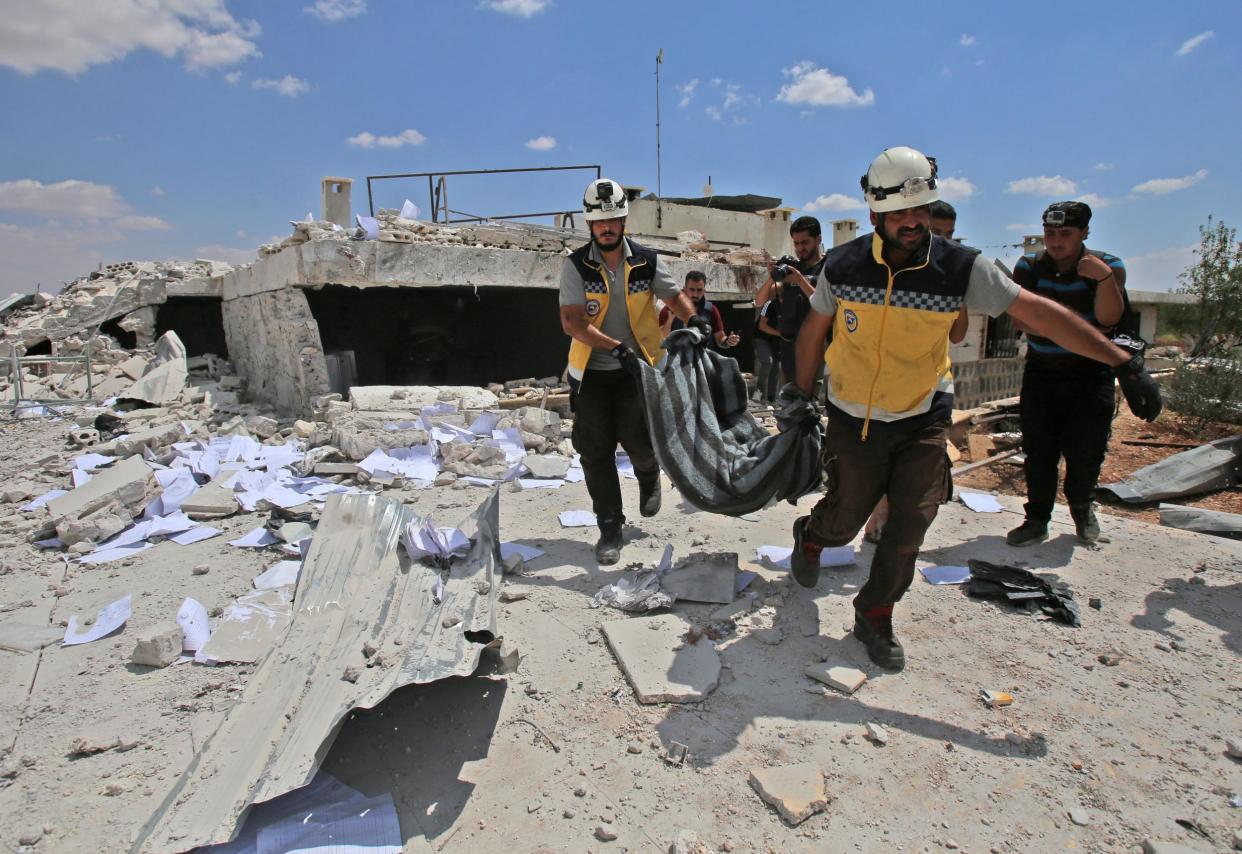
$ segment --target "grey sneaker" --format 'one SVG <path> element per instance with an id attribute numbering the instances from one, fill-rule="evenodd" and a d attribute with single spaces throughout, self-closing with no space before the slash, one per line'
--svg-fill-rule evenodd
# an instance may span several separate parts
<path id="1" fill-rule="evenodd" d="M 1006 539 L 1008 545 L 1016 547 L 1027 547 L 1045 541 L 1048 536 L 1047 523 L 1026 519 L 1021 526 L 1008 532 Z"/>

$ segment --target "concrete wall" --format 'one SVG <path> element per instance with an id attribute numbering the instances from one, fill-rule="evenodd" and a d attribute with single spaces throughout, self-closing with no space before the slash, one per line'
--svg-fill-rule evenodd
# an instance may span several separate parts
<path id="1" fill-rule="evenodd" d="M 309 415 L 311 398 L 328 392 L 328 375 L 318 328 L 302 290 L 295 288 L 284 288 L 226 300 L 222 306 L 230 359 L 247 382 L 248 394 L 254 399 L 270 402 L 284 415 Z"/>
<path id="2" fill-rule="evenodd" d="M 1025 359 L 1021 356 L 1010 358 L 988 359 L 962 363 L 955 362 L 953 366 L 955 392 L 954 405 L 956 409 L 968 409 L 989 401 L 1017 396 L 1021 387 L 1021 381 Z"/>
<path id="3" fill-rule="evenodd" d="M 708 240 L 742 244 L 757 249 L 765 249 L 775 257 L 792 252 L 792 242 L 788 232 L 790 221 L 784 213 L 769 215 L 724 210 L 699 206 L 663 203 L 662 227 L 657 227 L 657 204 L 654 200 L 636 199 L 631 202 L 626 224 L 627 231 L 637 234 L 648 234 L 675 237 L 678 232 L 693 230 L 702 231 Z"/>

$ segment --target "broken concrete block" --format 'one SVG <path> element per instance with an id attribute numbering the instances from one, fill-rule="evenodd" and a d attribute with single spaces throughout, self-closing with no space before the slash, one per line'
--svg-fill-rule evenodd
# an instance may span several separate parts
<path id="1" fill-rule="evenodd" d="M 556 412 L 536 407 L 526 407 L 518 410 L 517 415 L 519 421 L 518 425 L 523 432 L 537 434 L 554 441 L 559 441 L 561 432 L 561 416 Z"/>
<path id="2" fill-rule="evenodd" d="M 157 488 L 153 473 L 141 457 L 131 456 L 96 474 L 90 481 L 51 501 L 47 504 L 49 516 L 57 522 L 82 518 L 106 506 L 118 503 L 131 511 L 131 515 L 144 507 L 148 498 Z"/>
<path id="3" fill-rule="evenodd" d="M 675 614 L 665 614 L 651 617 L 627 619 L 605 623 L 602 628 L 611 649 L 641 703 L 698 702 L 712 692 L 718 684 L 721 666 L 719 656 L 709 639 L 702 637 L 692 645 L 684 640 L 691 626 Z"/>
<path id="4" fill-rule="evenodd" d="M 129 433 L 102 447 L 101 452 L 122 456 L 141 454 L 144 448 L 150 448 L 153 453 L 180 440 L 185 436 L 179 423 L 150 427 Z"/>
<path id="5" fill-rule="evenodd" d="M 98 443 L 101 439 L 99 431 L 93 428 L 81 428 L 71 431 L 69 438 L 72 443 L 78 447 L 89 447 Z"/>
<path id="6" fill-rule="evenodd" d="M 138 635 L 130 659 L 134 664 L 161 668 L 176 662 L 182 653 L 182 632 L 179 626 L 174 623 L 161 625 L 144 631 Z"/>
<path id="7" fill-rule="evenodd" d="M 137 380 L 141 378 L 146 369 L 148 363 L 147 359 L 139 355 L 135 355 L 118 365 L 117 369 L 132 380 Z"/>
<path id="8" fill-rule="evenodd" d="M 853 694 L 866 680 L 866 674 L 862 671 L 855 668 L 818 663 L 806 666 L 804 672 L 807 676 L 846 694 Z"/>
<path id="9" fill-rule="evenodd" d="M 294 434 L 301 438 L 309 438 L 315 430 L 315 423 L 299 419 L 294 422 L 293 427 Z"/>
<path id="10" fill-rule="evenodd" d="M 222 518 L 234 514 L 240 509 L 232 491 L 212 482 L 201 487 L 191 494 L 189 498 L 182 502 L 181 509 L 193 520 Z"/>
<path id="11" fill-rule="evenodd" d="M 322 476 L 331 476 L 336 475 L 353 476 L 359 473 L 361 470 L 356 463 L 328 462 L 320 462 L 315 464 L 313 471 L 314 474 Z"/>
<path id="12" fill-rule="evenodd" d="M 569 459 L 559 456 L 528 455 L 523 459 L 523 463 L 526 467 L 531 478 L 563 478 L 567 473 L 571 463 Z"/>
<path id="13" fill-rule="evenodd" d="M 279 425 L 276 420 L 265 416 L 255 415 L 245 418 L 245 423 L 251 434 L 262 439 L 267 439 L 279 432 Z"/>
<path id="14" fill-rule="evenodd" d="M 104 541 L 122 532 L 132 524 L 134 513 L 117 502 L 113 502 L 84 515 L 67 517 L 57 522 L 55 530 L 63 545 L 68 546 L 74 554 L 81 554 L 93 550 L 89 545 Z"/>
<path id="15" fill-rule="evenodd" d="M 186 350 L 176 333 L 171 330 L 160 337 L 156 347 L 156 354 L 141 378 L 118 396 L 122 399 L 139 400 L 158 406 L 174 402 L 178 399 L 187 381 Z"/>
<path id="16" fill-rule="evenodd" d="M 735 593 L 734 587 L 738 566 L 738 553 L 694 553 L 676 562 L 670 571 L 662 576 L 660 582 L 662 589 L 679 600 L 725 604 L 732 603 Z"/>
<path id="17" fill-rule="evenodd" d="M 776 809 L 784 821 L 791 826 L 796 826 L 810 817 L 826 810 L 828 803 L 823 776 L 819 766 L 811 763 L 770 768 L 753 768 L 750 773 L 750 784 L 764 801 Z"/>
<path id="18" fill-rule="evenodd" d="M 869 721 L 866 725 L 866 737 L 874 743 L 881 746 L 887 744 L 888 740 L 888 732 L 883 726 Z"/>
<path id="19" fill-rule="evenodd" d="M 388 450 L 396 448 L 404 448 L 428 444 L 428 434 L 419 428 L 394 429 L 384 429 L 382 421 L 373 421 L 368 418 L 353 418 L 351 419 L 339 419 L 334 427 L 332 443 L 348 459 L 360 462 L 376 450 Z"/>

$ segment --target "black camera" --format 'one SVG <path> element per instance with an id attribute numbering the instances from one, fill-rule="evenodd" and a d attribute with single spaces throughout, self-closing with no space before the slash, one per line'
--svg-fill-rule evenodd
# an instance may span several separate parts
<path id="1" fill-rule="evenodd" d="M 783 283 L 790 271 L 798 266 L 798 260 L 792 256 L 786 255 L 779 258 L 771 273 L 772 279 L 776 282 Z"/>

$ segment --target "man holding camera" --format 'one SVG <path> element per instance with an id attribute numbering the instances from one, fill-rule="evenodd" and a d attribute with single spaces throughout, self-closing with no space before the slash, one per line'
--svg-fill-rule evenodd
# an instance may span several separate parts
<path id="1" fill-rule="evenodd" d="M 712 332 L 659 261 L 656 253 L 624 237 L 628 202 L 624 189 L 615 181 L 601 178 L 589 184 L 582 205 L 591 235 L 590 242 L 571 253 L 563 265 L 560 282 L 560 317 L 563 331 L 572 338 L 568 367 L 574 423 L 572 441 L 580 455 L 585 479 L 601 533 L 594 551 L 599 565 L 611 565 L 619 561 L 624 515 L 615 452 L 619 443 L 630 457 L 640 488 L 640 514 L 645 517 L 656 515 L 661 505 L 660 472 L 643 414 L 636 375 L 639 357 L 654 365 L 664 354 L 654 298 L 664 299 L 675 315 L 706 336 Z"/>
<path id="2" fill-rule="evenodd" d="M 779 331 L 782 343 L 780 350 L 781 369 L 786 382 L 793 382 L 796 374 L 794 342 L 803 323 L 810 311 L 809 299 L 815 289 L 813 282 L 819 274 L 824 262 L 821 226 L 817 217 L 803 216 L 794 220 L 790 227 L 790 234 L 794 248 L 794 257 L 785 256 L 769 264 L 769 278 L 756 294 L 756 303 L 763 306 L 779 288 L 780 315 L 775 326 Z"/>
<path id="3" fill-rule="evenodd" d="M 869 577 L 854 600 L 854 632 L 875 664 L 900 671 L 906 655 L 892 628 L 893 609 L 912 582 L 916 557 L 926 532 L 952 488 L 946 450 L 952 405 L 952 379 L 948 334 L 962 306 L 997 316 L 1007 311 L 1017 322 L 1069 350 L 1113 368 L 1134 411 L 1150 421 L 1160 411 L 1159 389 L 1134 354 L 1117 346 L 1068 308 L 1018 286 L 977 251 L 930 235 L 930 204 L 938 199 L 936 162 L 911 147 L 889 148 L 874 160 L 861 181 L 875 231 L 835 248 L 825 263 L 797 342 L 797 385 L 810 396 L 826 362 L 829 368 L 827 395 L 829 420 L 823 448 L 826 493 L 808 515 L 794 520 L 791 568 L 795 579 L 806 588 L 817 585 L 821 549 L 851 543 L 882 495 L 888 495 L 889 517 L 872 559 Z M 831 344 L 823 349 L 831 327 Z"/>
<path id="4" fill-rule="evenodd" d="M 1063 489 L 1080 542 L 1091 545 L 1099 540 L 1101 532 L 1091 502 L 1107 448 L 1115 406 L 1114 377 L 1106 365 L 1078 355 L 1037 334 L 1029 334 L 1020 401 L 1027 499 L 1024 523 L 1007 534 L 1009 546 L 1029 546 L 1045 540 L 1056 494 L 1059 461 L 1063 456 L 1067 467 Z M 1024 288 L 1063 305 L 1106 334 L 1111 334 L 1127 309 L 1124 263 L 1117 256 L 1084 247 L 1092 212 L 1086 203 L 1070 201 L 1051 204 L 1042 215 L 1045 249 L 1037 258 L 1020 258 L 1014 266 L 1014 280 Z"/>

